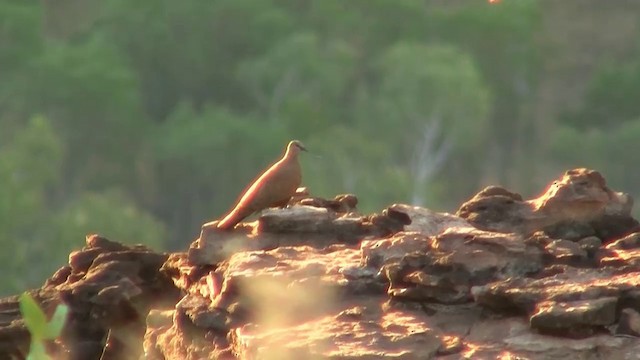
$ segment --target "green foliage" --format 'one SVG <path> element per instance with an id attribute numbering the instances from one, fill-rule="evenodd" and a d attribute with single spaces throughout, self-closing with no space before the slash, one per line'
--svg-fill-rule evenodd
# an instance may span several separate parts
<path id="1" fill-rule="evenodd" d="M 588 87 L 583 106 L 571 113 L 566 114 L 563 119 L 565 123 L 580 129 L 594 128 L 607 129 L 613 129 L 629 121 L 635 121 L 640 115 L 640 104 L 637 100 L 637 95 L 640 91 L 640 61 L 613 66 L 609 65 L 603 67 L 595 74 Z"/>
<path id="2" fill-rule="evenodd" d="M 456 157 L 461 163 L 487 140 L 488 130 L 489 93 L 472 58 L 453 46 L 400 42 L 387 49 L 375 62 L 373 67 L 376 72 L 377 83 L 368 91 L 361 94 L 358 104 L 360 127 L 385 147 L 387 166 L 397 169 L 392 173 L 404 174 L 402 182 L 395 177 L 393 184 L 404 184 L 388 187 L 398 189 L 395 194 L 396 201 L 415 201 L 424 202 L 428 198 L 431 204 L 437 206 L 436 198 L 429 193 L 429 183 L 440 170 L 437 164 L 426 165 L 437 157 L 442 157 L 443 161 Z M 459 169 L 445 166 L 444 170 L 451 179 L 460 176 Z M 470 161 L 464 164 L 467 170 L 477 165 Z M 378 167 L 379 163 L 365 171 L 371 174 Z M 373 123 L 377 126 L 367 126 Z"/>
<path id="3" fill-rule="evenodd" d="M 409 145 L 419 139 L 403 136 L 409 134 L 420 135 L 420 129 L 433 116 L 441 117 L 451 136 L 456 137 L 456 145 L 474 147 L 484 141 L 483 135 L 486 131 L 489 105 L 488 92 L 472 59 L 466 54 L 451 46 L 434 45 L 430 46 L 413 43 L 399 43 L 390 48 L 383 54 L 378 62 L 380 81 L 379 89 L 370 105 L 379 118 L 377 123 L 386 125 L 385 134 L 387 136 L 399 131 L 398 137 L 410 140 Z"/>
<path id="4" fill-rule="evenodd" d="M 166 237 L 164 225 L 136 207 L 134 202 L 117 193 L 81 193 L 76 201 L 60 202 L 55 196 L 60 187 L 64 151 L 62 142 L 47 117 L 33 116 L 25 127 L 13 134 L 12 141 L 0 147 L 0 247 L 11 250 L 0 253 L 0 272 L 22 274 L 18 277 L 3 277 L 0 283 L 0 293 L 36 285 L 66 262 L 69 252 L 82 246 L 85 234 L 99 232 L 121 241 L 133 243 L 141 242 L 160 249 Z"/>
<path id="5" fill-rule="evenodd" d="M 47 119 L 40 116 L 33 116 L 25 128 L 14 134 L 12 142 L 0 148 L 0 244 L 7 247 L 18 237 L 28 232 L 32 224 L 41 220 L 44 215 L 43 211 L 47 200 L 46 189 L 58 181 L 62 155 L 62 143 L 56 135 Z M 11 254 L 5 251 L 6 255 L 10 261 Z"/>
<path id="6" fill-rule="evenodd" d="M 336 40 L 323 40 L 313 33 L 297 33 L 277 43 L 264 55 L 242 63 L 239 67 L 238 77 L 246 86 L 255 99 L 258 107 L 265 116 L 276 121 L 283 121 L 296 133 L 305 135 L 320 128 L 330 120 L 331 116 L 339 113 L 330 109 L 322 109 L 322 103 L 339 103 L 341 98 L 345 97 L 348 83 L 355 70 L 355 53 L 348 43 Z M 307 116 L 305 123 L 301 125 L 300 116 Z"/>
<path id="7" fill-rule="evenodd" d="M 77 45 L 51 44 L 44 55 L 35 62 L 30 93 L 31 104 L 50 118 L 66 147 L 66 173 L 74 180 L 65 184 L 71 192 L 86 188 L 102 190 L 114 182 L 133 182 L 136 156 L 145 133 L 150 125 L 142 113 L 134 74 L 129 70 L 118 51 L 101 36 L 96 35 Z M 55 91 L 51 91 L 48 84 L 56 84 Z"/>
<path id="8" fill-rule="evenodd" d="M 65 262 L 68 252 L 81 246 L 86 233 L 100 233 L 119 241 L 181 248 L 199 232 L 200 225 L 226 212 L 254 176 L 278 157 L 288 139 L 301 139 L 313 153 L 302 155 L 303 182 L 313 193 L 331 197 L 338 193 L 353 192 L 360 197 L 362 211 L 375 211 L 393 202 L 419 202 L 438 210 L 451 210 L 489 181 L 524 192 L 557 174 L 557 167 L 591 166 L 602 170 L 613 186 L 637 193 L 633 159 L 640 109 L 635 98 L 640 89 L 638 53 L 628 45 L 627 58 L 618 58 L 614 50 L 604 59 L 583 58 L 593 45 L 575 40 L 573 28 L 561 27 L 572 8 L 566 1 L 546 4 L 533 0 L 504 1 L 500 3 L 420 0 L 217 0 L 68 2 L 60 7 L 50 2 L 0 0 L 0 247 L 10 250 L 0 254 L 0 271 L 22 275 L 2 278 L 0 293 L 36 285 Z M 579 58 L 581 80 L 590 78 L 592 68 L 600 68 L 587 85 L 583 100 L 576 80 L 563 73 Z M 563 65 L 549 48 L 564 51 L 567 46 L 577 48 L 566 53 Z M 640 9 L 629 3 L 615 9 Z M 584 8 L 595 18 L 604 13 Z M 609 54 L 608 42 L 600 52 Z"/>
<path id="9" fill-rule="evenodd" d="M 147 112 L 157 119 L 163 119 L 171 113 L 174 107 L 182 101 L 187 100 L 199 106 L 212 99 L 226 106 L 231 106 L 244 103 L 243 89 L 234 79 L 236 66 L 244 57 L 256 54 L 267 49 L 270 44 L 291 29 L 290 20 L 286 12 L 273 5 L 272 1 L 238 0 L 226 0 L 208 1 L 189 0 L 179 2 L 147 0 L 137 1 L 134 6 L 128 1 L 112 0 L 107 2 L 100 25 L 129 58 L 141 81 Z M 211 86 L 211 84 L 224 84 L 224 86 Z"/>
<path id="10" fill-rule="evenodd" d="M 336 195 L 343 193 L 368 194 L 360 197 L 359 209 L 363 211 L 379 211 L 381 207 L 399 201 L 408 195 L 406 190 L 410 179 L 400 166 L 394 164 L 391 160 L 389 149 L 385 142 L 373 141 L 364 134 L 348 127 L 338 125 L 328 129 L 305 142 L 309 150 L 308 154 L 302 154 L 301 159 L 303 170 L 303 182 L 315 194 L 331 198 Z M 328 138 L 333 140 L 328 143 Z"/>
<path id="11" fill-rule="evenodd" d="M 58 258 L 63 258 L 73 247 L 77 247 L 81 238 L 86 234 L 98 232 L 106 237 L 130 244 L 144 244 L 156 249 L 161 249 L 166 235 L 165 225 L 153 217 L 137 208 L 135 204 L 118 191 L 108 191 L 100 193 L 84 193 L 77 199 L 66 206 L 57 214 L 53 218 L 53 227 L 58 244 L 62 247 Z"/>
<path id="12" fill-rule="evenodd" d="M 63 304 L 58 305 L 50 321 L 47 321 L 46 316 L 44 312 L 29 293 L 25 292 L 19 298 L 20 309 L 26 326 L 30 333 L 31 337 L 31 341 L 29 353 L 26 358 L 29 360 L 38 360 L 49 359 L 45 349 L 44 340 L 53 340 L 59 336 L 65 323 L 68 311 L 68 307 Z"/>
<path id="13" fill-rule="evenodd" d="M 40 30 L 41 32 L 40 21 L 41 12 L 38 2 L 26 0 L 24 1 L 4 1 L 0 2 L 0 38 L 4 40 L 0 44 L 0 64 L 2 64 L 0 71 L 0 75 L 9 75 L 14 71 L 22 66 L 34 53 L 38 53 L 41 45 Z"/>

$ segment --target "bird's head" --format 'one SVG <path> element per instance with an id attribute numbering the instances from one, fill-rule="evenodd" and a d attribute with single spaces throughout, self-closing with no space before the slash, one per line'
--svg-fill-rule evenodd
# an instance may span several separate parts
<path id="1" fill-rule="evenodd" d="M 288 155 L 296 155 L 301 151 L 307 151 L 306 147 L 298 140 L 294 140 L 289 142 L 287 146 L 286 153 Z"/>

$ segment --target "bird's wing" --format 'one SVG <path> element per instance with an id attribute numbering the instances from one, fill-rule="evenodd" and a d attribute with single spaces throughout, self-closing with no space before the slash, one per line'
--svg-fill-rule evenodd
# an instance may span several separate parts
<path id="1" fill-rule="evenodd" d="M 240 199 L 232 211 L 221 220 L 218 225 L 218 228 L 228 229 L 234 226 L 243 219 L 255 212 L 269 205 L 262 205 L 268 201 L 268 196 L 274 180 L 277 182 L 279 169 L 278 163 L 274 164 L 251 184 L 244 192 Z"/>

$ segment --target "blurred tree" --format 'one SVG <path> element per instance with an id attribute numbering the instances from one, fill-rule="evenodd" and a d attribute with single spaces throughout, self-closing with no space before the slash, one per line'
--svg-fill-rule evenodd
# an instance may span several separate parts
<path id="1" fill-rule="evenodd" d="M 205 1 L 189 0 L 180 2 L 148 0 L 135 1 L 111 0 L 105 3 L 104 15 L 99 23 L 127 56 L 141 81 L 143 98 L 148 114 L 156 121 L 163 121 L 181 101 L 189 101 L 197 108 L 212 102 L 228 107 L 245 107 L 247 99 L 241 86 L 234 79 L 236 66 L 246 57 L 266 51 L 274 41 L 292 30 L 291 20 L 286 12 L 275 6 L 271 0 L 227 0 Z"/>
<path id="2" fill-rule="evenodd" d="M 307 30 L 311 29 L 322 37 L 334 39 L 350 43 L 358 52 L 363 60 L 381 51 L 401 39 L 407 41 L 420 40 L 424 38 L 426 26 L 427 13 L 428 9 L 424 1 L 416 0 L 353 0 L 349 1 L 333 0 L 314 1 L 310 0 L 281 0 L 278 2 L 295 13 L 298 27 Z"/>
<path id="3" fill-rule="evenodd" d="M 381 55 L 374 66 L 377 70 L 378 81 L 370 96 L 363 96 L 359 105 L 362 110 L 360 127 L 382 142 L 388 144 L 389 161 L 405 170 L 410 178 L 410 201 L 417 205 L 425 204 L 429 182 L 446 168 L 450 175 L 456 175 L 456 169 L 444 166 L 451 162 L 464 162 L 465 172 L 479 170 L 474 161 L 467 160 L 486 139 L 489 104 L 489 93 L 472 59 L 466 54 L 451 46 L 401 42 L 391 47 Z M 377 126 L 366 126 L 373 123 Z"/>
<path id="4" fill-rule="evenodd" d="M 82 236 L 87 234 L 98 233 L 108 238 L 130 244 L 143 244 L 157 250 L 163 249 L 165 245 L 166 231 L 164 224 L 137 208 L 134 202 L 127 198 L 120 192 L 116 190 L 112 190 L 99 193 L 84 193 L 78 198 L 71 202 L 53 217 L 54 233 L 58 243 L 71 243 L 74 248 L 82 246 Z M 70 249 L 61 249 L 59 254 L 62 259 L 68 254 Z"/>
<path id="5" fill-rule="evenodd" d="M 42 258 L 34 255 L 45 255 L 33 249 L 47 244 L 43 236 L 47 220 L 47 192 L 59 179 L 59 167 L 63 156 L 62 141 L 56 136 L 47 118 L 36 116 L 30 119 L 24 128 L 14 133 L 11 142 L 3 144 L 0 148 L 0 248 L 4 249 L 0 254 L 0 266 L 2 274 L 21 274 L 17 276 L 3 276 L 0 282 L 0 293 L 6 294 L 8 290 L 16 291 L 23 288 L 25 283 L 33 284 L 34 276 L 44 277 L 41 264 L 45 263 Z"/>
<path id="6" fill-rule="evenodd" d="M 488 126 L 492 134 L 491 141 L 485 144 L 481 152 L 476 154 L 475 161 L 482 163 L 479 172 L 480 181 L 487 183 L 500 183 L 507 186 L 519 185 L 522 190 L 532 187 L 532 174 L 538 171 L 529 159 L 533 152 L 541 157 L 545 155 L 536 150 L 541 140 L 531 135 L 542 137 L 547 135 L 545 131 L 537 131 L 538 124 L 532 121 L 534 109 L 531 105 L 536 93 L 536 78 L 540 70 L 538 63 L 539 48 L 535 34 L 540 25 L 541 11 L 540 1 L 531 0 L 507 1 L 492 6 L 486 2 L 459 2 L 443 7 L 440 1 L 432 0 L 429 13 L 428 28 L 430 37 L 442 41 L 455 44 L 473 56 L 493 95 L 490 111 Z M 463 196 L 468 196 L 469 192 L 464 191 Z M 454 199 L 458 202 L 463 199 Z"/>
<path id="7" fill-rule="evenodd" d="M 41 222 L 46 215 L 47 192 L 60 178 L 59 169 L 63 154 L 62 142 L 54 132 L 48 120 L 41 116 L 35 116 L 30 119 L 26 127 L 15 133 L 11 142 L 0 147 L 0 238 L 4 248 L 15 242 L 20 243 L 27 240 L 26 236 L 31 235 L 35 224 Z M 11 252 L 3 252 L 4 256 L 11 257 Z"/>
<path id="8" fill-rule="evenodd" d="M 33 116 L 24 128 L 14 134 L 12 141 L 0 147 L 0 247 L 6 250 L 0 253 L 0 272 L 21 275 L 3 277 L 0 283 L 0 293 L 22 290 L 27 286 L 35 286 L 66 262 L 69 252 L 84 245 L 83 238 L 88 233 L 101 233 L 127 243 L 143 243 L 161 250 L 166 235 L 164 225 L 136 207 L 133 203 L 117 193 L 83 194 L 75 201 L 61 208 L 54 207 L 50 200 L 52 190 L 59 186 L 62 179 L 60 170 L 64 155 L 62 139 L 56 134 L 49 120 L 42 116 Z"/>
<path id="9" fill-rule="evenodd" d="M 326 127 L 328 123 L 336 122 L 336 118 L 344 118 L 346 104 L 341 100 L 345 98 L 349 83 L 355 70 L 354 55 L 353 50 L 346 43 L 329 39 L 324 41 L 312 33 L 297 33 L 275 44 L 266 54 L 243 62 L 238 69 L 238 77 L 244 83 L 255 100 L 259 113 L 271 122 L 281 123 L 298 137 L 305 137 Z"/>
<path id="10" fill-rule="evenodd" d="M 640 112 L 636 99 L 640 70 L 635 40 L 639 24 L 634 1 L 588 7 L 580 2 L 520 0 L 491 5 L 484 1 L 426 0 L 242 0 L 182 1 L 67 0 L 61 1 L 0 0 L 0 238 L 17 253 L 6 263 L 17 273 L 36 256 L 49 259 L 53 270 L 71 247 L 80 246 L 85 232 L 102 232 L 127 240 L 152 242 L 164 237 L 160 220 L 166 227 L 175 248 L 183 248 L 202 223 L 226 212 L 246 184 L 261 170 L 278 157 L 288 139 L 298 138 L 322 158 L 303 155 L 304 182 L 314 193 L 329 196 L 348 191 L 358 194 L 363 211 L 372 211 L 397 201 L 424 203 L 431 207 L 452 209 L 485 183 L 498 183 L 529 194 L 563 168 L 584 164 L 600 168 L 613 185 L 638 193 L 631 153 Z M 569 109 L 555 133 L 558 109 Z M 24 278 L 41 279 L 44 272 L 35 268 Z M 608 63 L 590 81 L 591 73 L 605 59 Z M 593 28 L 594 23 L 616 24 L 605 29 Z M 585 98 L 580 91 L 589 82 Z M 598 0 L 582 0 L 594 6 Z"/>
<path id="11" fill-rule="evenodd" d="M 310 153 L 302 156 L 301 161 L 303 169 L 303 186 L 307 186 L 313 194 L 330 198 L 340 193 L 352 193 L 359 196 L 359 209 L 364 212 L 379 211 L 382 207 L 405 198 L 409 183 L 409 178 L 403 169 L 389 160 L 388 146 L 382 142 L 369 138 L 366 133 L 356 128 L 352 128 L 341 125 L 335 125 L 311 136 L 306 143 Z"/>
<path id="12" fill-rule="evenodd" d="M 35 61 L 30 78 L 29 107 L 45 114 L 52 121 L 66 148 L 63 172 L 66 178 L 61 199 L 85 189 L 98 190 L 107 189 L 116 182 L 135 190 L 136 181 L 135 160 L 150 124 L 140 111 L 140 103 L 135 78 L 117 51 L 101 36 L 94 36 L 78 44 L 51 43 L 43 55 Z"/>
<path id="13" fill-rule="evenodd" d="M 613 65 L 609 64 L 602 67 L 596 71 L 592 80 L 588 83 L 583 105 L 573 111 L 565 113 L 561 118 L 562 122 L 578 129 L 587 129 L 591 128 L 604 129 L 615 129 L 629 121 L 636 122 L 640 115 L 640 103 L 637 99 L 637 95 L 640 91 L 640 61 Z"/>
<path id="14" fill-rule="evenodd" d="M 40 25 L 41 11 L 38 1 L 6 1 L 0 1 L 0 80 L 0 118 L 3 131 L 0 131 L 0 144 L 9 140 L 12 135 L 25 124 L 25 119 L 29 118 L 19 111 L 24 105 L 25 99 L 16 95 L 23 92 L 26 84 L 25 74 L 28 70 L 28 66 L 35 55 L 40 53 L 42 46 L 42 40 L 40 34 L 41 29 Z"/>

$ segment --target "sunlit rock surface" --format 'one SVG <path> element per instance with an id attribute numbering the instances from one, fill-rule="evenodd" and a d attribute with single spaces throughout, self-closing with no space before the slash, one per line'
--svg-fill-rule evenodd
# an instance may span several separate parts
<path id="1" fill-rule="evenodd" d="M 602 174 L 588 169 L 573 169 L 550 184 L 540 197 L 528 200 L 503 187 L 489 186 L 460 206 L 455 215 L 397 203 L 376 214 L 359 214 L 355 195 L 340 195 L 333 199 L 312 198 L 306 190 L 299 191 L 287 208 L 265 210 L 256 222 L 239 224 L 233 231 L 219 231 L 212 222 L 204 225 L 200 237 L 183 253 L 151 256 L 144 248 L 119 248 L 116 242 L 102 247 L 91 245 L 70 257 L 70 265 L 60 270 L 40 291 L 43 304 L 66 302 L 76 307 L 78 299 L 84 299 L 78 313 L 100 314 L 99 334 L 123 334 L 122 327 L 139 329 L 128 332 L 127 343 L 111 335 L 91 344 L 108 348 L 116 358 L 135 358 L 143 351 L 147 359 L 619 359 L 639 359 L 640 340 L 640 227 L 630 214 L 633 202 L 628 195 L 609 189 Z M 8 315 L 16 299 L 0 302 L 0 349 L 24 349 L 8 340 L 25 338 L 18 314 Z M 50 350 L 77 359 L 72 343 L 80 338 L 68 337 Z M 91 317 L 83 315 L 67 326 L 75 334 Z M 133 306 L 135 313 L 123 312 Z M 138 343 L 137 351 L 128 344 Z"/>

